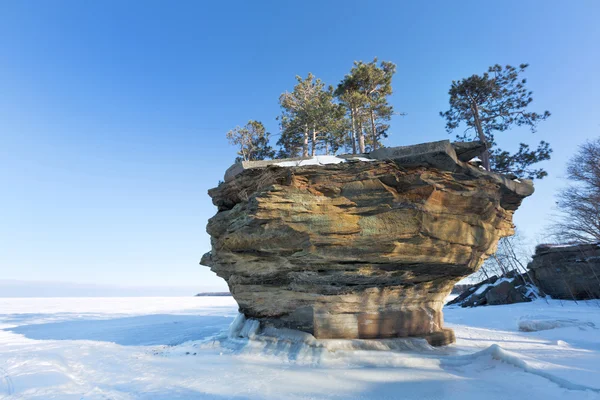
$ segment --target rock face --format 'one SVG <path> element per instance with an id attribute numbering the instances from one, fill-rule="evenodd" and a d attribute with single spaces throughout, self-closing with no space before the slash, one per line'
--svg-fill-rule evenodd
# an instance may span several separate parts
<path id="1" fill-rule="evenodd" d="M 382 338 L 416 336 L 425 337 L 433 346 L 453 342 L 453 331 L 443 328 L 442 308 L 444 300 L 458 280 L 478 269 L 485 258 L 494 251 L 499 238 L 513 234 L 512 216 L 524 198 L 533 192 L 532 183 L 515 181 L 502 176 L 484 171 L 460 160 L 451 142 L 442 141 L 413 146 L 382 149 L 360 158 L 343 157 L 338 164 L 302 166 L 303 160 L 238 164 L 228 170 L 226 181 L 208 192 L 219 211 L 209 222 L 206 230 L 211 235 L 212 251 L 204 255 L 201 262 L 227 281 L 233 295 L 246 317 L 260 320 L 262 326 L 286 327 L 311 333 L 318 338 Z M 476 153 L 475 144 L 461 146 L 461 154 Z"/>
<path id="2" fill-rule="evenodd" d="M 541 290 L 552 297 L 558 299 L 572 300 L 600 298 L 600 249 L 599 244 L 582 244 L 578 245 L 558 246 L 541 245 L 537 247 L 532 260 L 528 266 L 534 279 Z"/>

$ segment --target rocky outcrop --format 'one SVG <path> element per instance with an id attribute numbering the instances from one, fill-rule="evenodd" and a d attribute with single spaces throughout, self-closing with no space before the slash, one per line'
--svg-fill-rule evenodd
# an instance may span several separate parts
<path id="1" fill-rule="evenodd" d="M 541 290 L 552 297 L 558 299 L 574 300 L 600 298 L 600 244 L 581 244 L 577 245 L 543 245 L 537 246 L 533 259 L 528 265 L 534 280 Z"/>
<path id="2" fill-rule="evenodd" d="M 470 307 L 490 305 L 498 305 L 511 304 L 523 302 L 529 302 L 539 297 L 539 293 L 538 288 L 533 285 L 528 275 L 522 275 L 512 271 L 503 277 L 493 276 L 466 289 L 458 296 L 446 304 L 449 305 L 459 305 L 462 307 Z"/>
<path id="3" fill-rule="evenodd" d="M 480 169 L 461 160 L 477 154 L 477 143 L 460 146 L 460 158 L 451 142 L 442 141 L 412 146 L 382 149 L 361 157 L 345 156 L 335 159 L 303 159 L 237 164 L 228 170 L 224 183 L 208 192 L 219 211 L 208 223 L 207 230 L 211 237 L 212 251 L 204 256 L 201 263 L 226 280 L 244 316 L 259 320 L 263 327 L 290 328 L 308 332 L 319 338 L 382 338 L 416 336 L 426 337 L 433 346 L 453 342 L 453 332 L 443 328 L 442 307 L 445 298 L 457 281 L 477 270 L 485 258 L 495 250 L 499 238 L 513 234 L 512 216 L 524 198 L 533 192 L 532 182 L 518 182 Z M 335 162 L 327 165 L 314 165 L 322 162 Z"/>

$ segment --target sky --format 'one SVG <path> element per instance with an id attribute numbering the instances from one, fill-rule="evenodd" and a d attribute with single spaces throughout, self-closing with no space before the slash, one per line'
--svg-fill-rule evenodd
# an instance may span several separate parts
<path id="1" fill-rule="evenodd" d="M 439 112 L 447 110 L 450 82 L 484 71 L 492 64 L 530 64 L 525 76 L 535 97 L 530 110 L 553 112 L 534 135 L 526 129 L 515 129 L 496 135 L 500 146 L 515 150 L 520 141 L 534 145 L 544 139 L 555 149 L 551 160 L 541 164 L 550 176 L 536 183 L 536 191 L 516 213 L 514 221 L 529 245 L 544 240 L 549 220 L 554 213 L 554 194 L 565 185 L 565 163 L 583 141 L 600 136 L 600 1 L 480 1 L 374 2 L 333 1 L 213 2 L 187 1 L 0 1 L 0 280 L 170 288 L 226 289 L 225 282 L 197 262 L 211 248 L 205 225 L 216 210 L 206 192 L 216 185 L 235 158 L 235 149 L 227 143 L 225 132 L 252 119 L 262 121 L 273 135 L 278 134 L 279 94 L 294 87 L 295 76 L 311 73 L 335 86 L 350 69 L 354 60 L 370 61 L 375 57 L 398 64 L 390 100 L 396 111 L 407 114 L 393 117 L 387 147 L 454 138 L 445 131 Z"/>

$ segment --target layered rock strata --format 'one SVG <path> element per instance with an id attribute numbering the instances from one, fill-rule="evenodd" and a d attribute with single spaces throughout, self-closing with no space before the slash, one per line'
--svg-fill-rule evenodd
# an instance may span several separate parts
<path id="1" fill-rule="evenodd" d="M 585 299 L 600 299 L 600 244 L 580 244 L 578 245 L 565 245 L 561 246 L 543 245 L 537 247 L 532 260 L 528 265 L 534 280 L 540 289 L 545 293 L 556 299 L 576 300 Z"/>
<path id="2" fill-rule="evenodd" d="M 499 238 L 513 234 L 512 216 L 524 198 L 534 192 L 531 182 L 514 180 L 487 172 L 464 161 L 486 149 L 479 144 L 454 144 L 442 141 L 412 146 L 382 149 L 360 157 L 342 156 L 337 164 L 314 165 L 303 159 L 237 164 L 227 171 L 224 183 L 208 192 L 219 211 L 208 223 L 207 230 L 211 237 L 212 251 L 204 255 L 201 262 L 226 281 L 243 314 L 260 321 L 261 325 L 296 329 L 313 334 L 316 338 L 383 338 L 417 336 L 424 337 L 434 346 L 453 342 L 453 331 L 443 328 L 442 306 L 454 283 L 478 269 L 487 256 L 494 252 Z"/>

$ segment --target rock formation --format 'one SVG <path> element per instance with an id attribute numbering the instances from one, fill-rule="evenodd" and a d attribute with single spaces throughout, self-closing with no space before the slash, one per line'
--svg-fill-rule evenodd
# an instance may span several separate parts
<path id="1" fill-rule="evenodd" d="M 528 266 L 534 280 L 542 291 L 556 299 L 577 300 L 583 299 L 600 298 L 600 249 L 599 244 L 580 244 L 578 245 L 565 245 L 561 246 L 543 245 L 536 247 L 535 255 Z"/>
<path id="2" fill-rule="evenodd" d="M 446 304 L 448 305 L 459 305 L 462 307 L 468 307 L 511 304 L 531 301 L 539 296 L 538 288 L 532 283 L 528 275 L 519 273 L 513 270 L 508 273 L 503 277 L 493 276 L 466 289 L 458 296 Z"/>
<path id="3" fill-rule="evenodd" d="M 456 282 L 478 269 L 487 256 L 494 252 L 499 238 L 513 234 L 512 216 L 524 197 L 533 193 L 532 182 L 512 180 L 504 176 L 487 172 L 466 162 L 486 148 L 478 143 L 452 145 L 448 140 L 411 146 L 379 149 L 367 155 L 328 157 L 337 164 L 312 165 L 325 158 L 238 163 L 227 171 L 224 182 L 208 192 L 219 211 L 208 223 L 207 230 L 211 237 L 212 251 L 204 255 L 201 262 L 226 281 L 243 314 L 247 317 L 259 320 L 262 326 L 284 327 L 308 332 L 319 338 L 382 338 L 416 336 L 424 337 L 433 345 L 443 345 L 454 341 L 452 330 L 443 328 L 442 308 L 444 300 Z"/>

